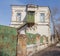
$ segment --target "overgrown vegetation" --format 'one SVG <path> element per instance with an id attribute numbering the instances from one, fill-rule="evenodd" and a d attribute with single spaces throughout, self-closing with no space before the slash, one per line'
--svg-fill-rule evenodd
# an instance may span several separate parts
<path id="1" fill-rule="evenodd" d="M 0 56 L 16 56 L 16 50 L 17 38 L 17 32 L 15 28 L 7 27 L 9 26 L 4 26 L 0 25 Z"/>
<path id="2" fill-rule="evenodd" d="M 27 37 L 28 37 L 27 42 L 28 46 L 30 44 L 35 44 L 36 42 L 36 34 L 26 33 Z"/>
<path id="3" fill-rule="evenodd" d="M 36 41 L 37 34 L 38 35 L 40 34 L 38 34 L 26 33 L 27 37 L 27 45 L 34 44 L 36 44 L 37 39 Z M 43 36 L 38 36 L 40 37 L 39 40 L 40 38 L 40 43 L 44 43 L 43 42 L 45 39 L 47 43 L 48 41 L 48 36 L 47 38 L 44 34 Z"/>

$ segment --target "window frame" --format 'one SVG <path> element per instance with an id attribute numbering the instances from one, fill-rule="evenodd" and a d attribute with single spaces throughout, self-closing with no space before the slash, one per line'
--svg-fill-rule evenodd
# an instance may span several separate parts
<path id="1" fill-rule="evenodd" d="M 45 13 L 40 13 L 40 22 L 43 23 L 45 22 Z M 42 17 L 42 15 L 44 15 L 44 16 Z M 43 14 L 41 15 L 41 14 Z M 42 17 L 42 18 L 41 17 Z"/>
<path id="2" fill-rule="evenodd" d="M 17 12 L 16 14 L 16 21 L 21 22 L 22 22 L 21 17 L 21 12 Z M 17 15 L 18 14 L 20 14 L 20 17 Z"/>

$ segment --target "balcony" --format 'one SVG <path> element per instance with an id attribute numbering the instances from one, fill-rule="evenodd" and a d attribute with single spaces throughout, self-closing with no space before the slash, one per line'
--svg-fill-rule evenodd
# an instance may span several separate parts
<path id="1" fill-rule="evenodd" d="M 28 11 L 27 14 L 26 22 L 29 23 L 34 23 L 35 21 L 34 16 L 35 12 L 33 11 Z"/>

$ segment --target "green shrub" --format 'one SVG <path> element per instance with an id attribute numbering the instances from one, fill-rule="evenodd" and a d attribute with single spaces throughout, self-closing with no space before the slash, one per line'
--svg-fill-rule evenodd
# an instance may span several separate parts
<path id="1" fill-rule="evenodd" d="M 11 27 L 5 26 L 0 25 L 0 56 L 16 56 L 16 50 L 17 38 L 17 30 L 16 29 Z"/>

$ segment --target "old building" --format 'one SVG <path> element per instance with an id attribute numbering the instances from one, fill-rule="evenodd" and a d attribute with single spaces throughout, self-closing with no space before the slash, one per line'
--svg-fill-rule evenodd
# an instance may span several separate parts
<path id="1" fill-rule="evenodd" d="M 23 37 L 22 38 L 24 39 L 22 39 L 23 43 L 21 42 L 21 40 L 19 41 L 19 38 L 18 41 L 19 43 L 20 41 L 22 44 L 24 47 L 23 42 L 24 43 L 27 44 L 25 45 L 26 47 L 29 47 L 27 46 L 26 46 L 27 45 L 34 44 L 36 43 L 37 45 L 37 50 L 40 50 L 41 48 L 39 46 L 40 43 L 46 44 L 44 43 L 50 43 L 50 11 L 49 7 L 40 6 L 31 4 L 27 4 L 29 5 L 12 5 L 12 15 L 11 22 L 10 26 L 13 27 L 17 28 L 17 29 L 19 33 L 19 35 L 23 35 Z M 33 49 L 28 49 L 28 48 L 27 49 L 28 54 L 31 53 L 31 50 L 33 51 Z M 23 38 L 25 36 L 26 36 L 27 40 L 25 43 L 24 41 L 25 38 Z M 21 44 L 19 44 L 17 45 L 21 46 Z M 25 48 L 21 49 L 23 50 Z M 36 48 L 34 49 L 35 51 L 36 49 Z M 18 52 L 20 52 L 19 50 Z M 30 38 L 31 38 L 31 39 L 30 40 Z M 26 43 L 26 42 L 27 42 L 28 43 Z M 19 46 L 19 48 L 20 48 L 20 47 Z M 25 49 L 25 51 L 26 51 L 26 50 Z M 20 56 L 20 53 L 19 54 Z M 30 51 L 30 52 L 29 52 L 29 51 Z"/>
<path id="2" fill-rule="evenodd" d="M 50 11 L 48 7 L 38 6 L 38 5 L 32 5 L 32 4 L 28 4 L 28 5 L 12 5 L 12 18 L 11 18 L 11 24 L 10 25 L 11 27 L 20 28 L 21 26 L 25 25 L 24 27 L 21 28 L 20 30 L 20 34 L 25 34 L 26 33 L 40 34 L 42 36 L 42 35 L 45 35 L 45 36 L 50 38 Z M 26 25 L 25 25 L 26 24 Z"/>

